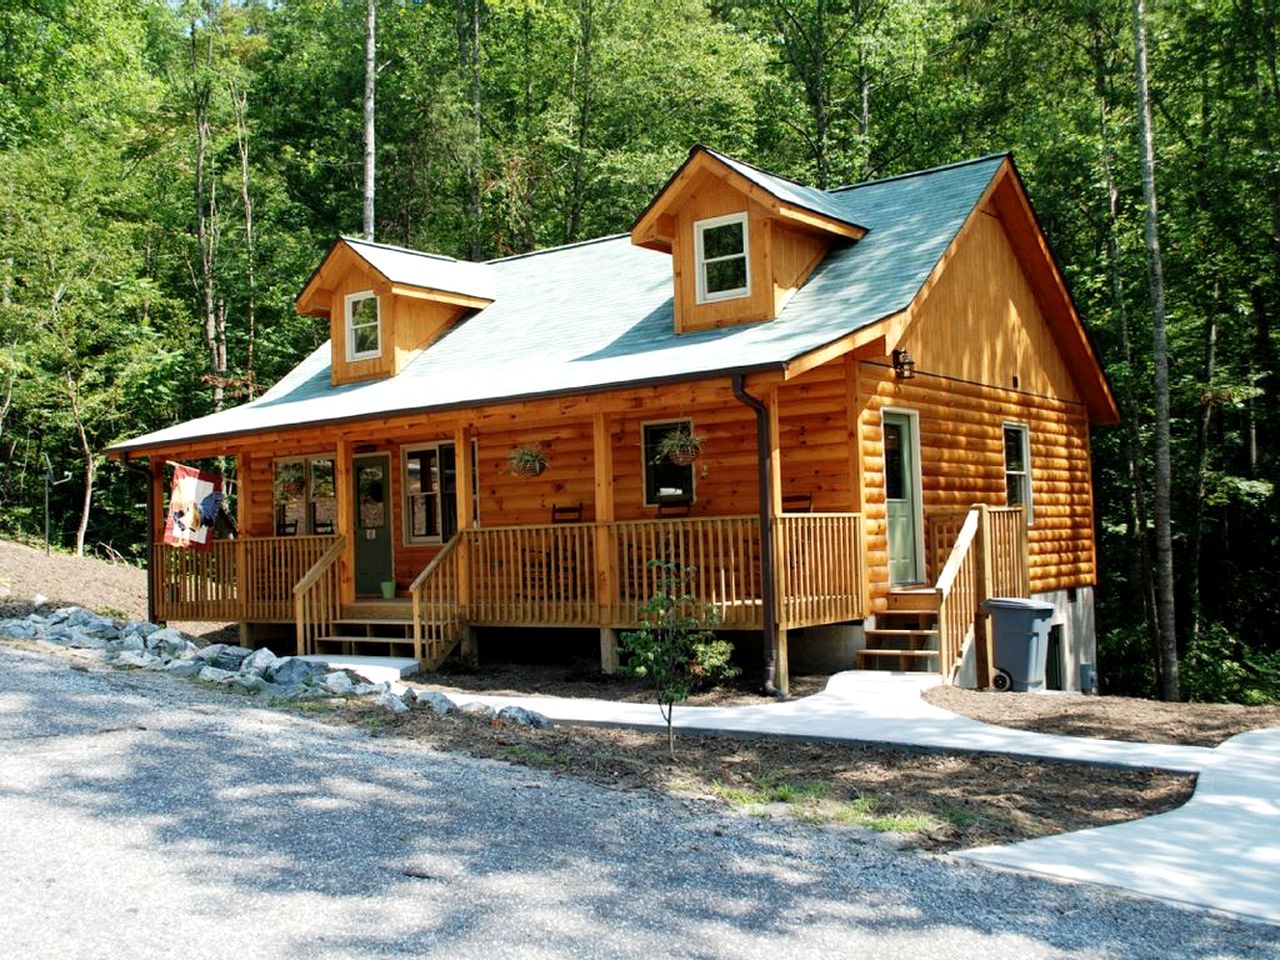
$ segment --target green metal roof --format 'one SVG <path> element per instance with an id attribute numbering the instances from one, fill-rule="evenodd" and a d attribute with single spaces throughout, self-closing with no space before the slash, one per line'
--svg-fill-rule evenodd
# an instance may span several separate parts
<path id="1" fill-rule="evenodd" d="M 787 362 L 906 308 L 915 296 L 1000 168 L 1003 154 L 819 194 L 841 219 L 868 229 L 862 240 L 834 248 L 774 321 L 679 335 L 674 332 L 671 256 L 633 245 L 626 234 L 489 262 L 495 302 L 459 323 L 419 355 L 395 378 L 334 386 L 330 385 L 330 345 L 326 342 L 263 396 L 244 405 L 128 440 L 113 449 L 128 450 L 317 423 L 343 421 L 403 412 L 462 407 L 676 379 L 698 379 L 735 372 L 784 368 Z"/>

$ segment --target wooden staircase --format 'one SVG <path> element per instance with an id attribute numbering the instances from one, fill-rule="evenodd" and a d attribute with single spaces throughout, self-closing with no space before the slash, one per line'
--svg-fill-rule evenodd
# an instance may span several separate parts
<path id="1" fill-rule="evenodd" d="M 940 597 L 934 587 L 892 589 L 888 599 L 888 609 L 876 616 L 876 627 L 865 630 L 866 648 L 858 651 L 857 660 L 859 669 L 875 669 L 908 672 L 938 673 L 940 669 L 938 615 Z"/>
<path id="2" fill-rule="evenodd" d="M 413 629 L 414 625 L 412 601 L 407 598 L 397 598 L 390 600 L 360 600 L 352 604 L 343 604 L 337 617 L 329 624 L 326 631 L 315 638 L 315 653 L 392 657 L 414 657 Z"/>

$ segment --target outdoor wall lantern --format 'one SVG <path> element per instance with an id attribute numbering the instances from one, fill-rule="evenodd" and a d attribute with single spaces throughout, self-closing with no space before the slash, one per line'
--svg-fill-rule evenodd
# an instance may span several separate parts
<path id="1" fill-rule="evenodd" d="M 914 378 L 916 362 L 906 349 L 894 349 L 892 355 L 892 363 L 896 378 L 900 380 L 909 380 Z"/>

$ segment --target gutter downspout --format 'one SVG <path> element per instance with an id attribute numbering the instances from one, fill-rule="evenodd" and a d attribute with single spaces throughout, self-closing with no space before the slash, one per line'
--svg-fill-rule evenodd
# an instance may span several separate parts
<path id="1" fill-rule="evenodd" d="M 732 382 L 734 398 L 754 411 L 756 419 L 757 455 L 761 552 L 761 568 L 763 584 L 764 672 L 764 689 L 767 694 L 780 698 L 785 696 L 775 685 L 777 670 L 775 643 L 777 632 L 777 622 L 775 604 L 775 581 L 772 520 L 771 441 L 768 410 L 758 398 L 746 392 L 744 373 L 734 373 Z"/>
<path id="2" fill-rule="evenodd" d="M 152 482 L 151 470 L 131 460 L 130 454 L 126 452 L 122 456 L 121 461 L 127 469 L 143 477 L 145 481 L 147 512 L 146 544 L 147 554 L 148 585 L 147 594 L 147 618 L 150 623 L 156 623 L 155 599 L 151 574 L 152 552 L 152 544 L 151 539 L 155 528 L 154 503 L 151 486 Z"/>

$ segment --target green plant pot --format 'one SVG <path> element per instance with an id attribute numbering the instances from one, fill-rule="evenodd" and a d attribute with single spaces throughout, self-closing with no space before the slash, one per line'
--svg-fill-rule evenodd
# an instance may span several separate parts
<path id="1" fill-rule="evenodd" d="M 380 584 L 382 596 L 385 599 L 394 599 L 396 591 L 396 582 L 394 581 L 385 581 Z"/>

